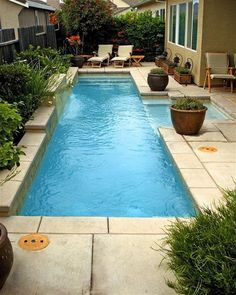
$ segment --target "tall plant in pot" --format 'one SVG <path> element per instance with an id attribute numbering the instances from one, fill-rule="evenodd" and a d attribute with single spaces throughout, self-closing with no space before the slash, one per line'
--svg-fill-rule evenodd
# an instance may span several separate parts
<path id="1" fill-rule="evenodd" d="M 82 68 L 84 60 L 79 54 L 80 53 L 81 41 L 79 36 L 77 35 L 68 35 L 66 39 L 70 48 L 70 53 L 74 54 L 73 55 L 71 58 L 72 65 L 80 68 Z"/>
<path id="2" fill-rule="evenodd" d="M 173 125 L 175 129 L 178 134 L 187 135 L 193 135 L 197 134 L 200 130 L 204 121 L 206 112 L 207 111 L 207 107 L 203 105 L 200 101 L 194 98 L 193 98 L 183 97 L 185 98 L 178 99 L 170 108 L 171 114 L 171 118 Z"/>
<path id="3" fill-rule="evenodd" d="M 164 91 L 167 85 L 168 85 L 169 79 L 168 75 L 162 69 L 157 67 L 157 68 L 152 69 L 148 75 L 148 79 L 147 80 L 148 84 L 152 91 Z"/>

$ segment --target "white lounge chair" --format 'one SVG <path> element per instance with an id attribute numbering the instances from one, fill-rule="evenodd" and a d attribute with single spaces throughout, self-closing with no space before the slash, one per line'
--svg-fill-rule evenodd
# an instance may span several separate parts
<path id="1" fill-rule="evenodd" d="M 233 74 L 232 70 L 234 69 L 229 67 L 229 61 L 228 54 L 226 53 L 206 53 L 206 64 L 207 62 L 206 74 L 203 88 L 205 88 L 207 83 L 208 85 L 209 92 L 211 92 L 211 80 L 216 79 L 226 80 L 230 80 L 231 90 L 232 93 L 233 91 L 233 83 L 236 78 Z"/>
<path id="2" fill-rule="evenodd" d="M 113 62 L 114 67 L 124 67 L 125 62 L 129 60 L 129 64 L 130 63 L 131 55 L 132 55 L 133 45 L 120 45 L 118 48 L 118 55 L 110 60 Z"/>
<path id="3" fill-rule="evenodd" d="M 112 53 L 113 45 L 106 45 L 102 44 L 98 46 L 98 51 L 97 56 L 92 57 L 88 59 L 88 62 L 91 62 L 92 67 L 101 67 L 103 61 L 107 60 L 107 65 L 109 65 L 110 59 L 110 57 Z"/>

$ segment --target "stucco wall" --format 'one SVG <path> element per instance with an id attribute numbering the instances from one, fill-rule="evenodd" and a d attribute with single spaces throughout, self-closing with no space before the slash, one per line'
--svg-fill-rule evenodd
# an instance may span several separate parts
<path id="1" fill-rule="evenodd" d="M 17 32 L 17 28 L 19 27 L 19 23 L 18 16 L 20 12 L 23 8 L 23 6 L 18 5 L 8 1 L 9 0 L 0 0 L 0 14 L 1 24 L 3 29 L 9 28 L 13 28 L 15 29 L 16 39 L 18 35 Z"/>

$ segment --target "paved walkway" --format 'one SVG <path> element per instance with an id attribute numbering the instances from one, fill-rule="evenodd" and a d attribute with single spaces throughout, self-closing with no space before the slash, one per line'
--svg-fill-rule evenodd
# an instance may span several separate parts
<path id="1" fill-rule="evenodd" d="M 160 218 L 92 218 L 68 217 L 64 218 L 56 217 L 29 217 L 14 216 L 6 218 L 0 218 L 0 222 L 6 225 L 14 250 L 14 264 L 11 274 L 0 294 L 52 295 L 56 294 L 101 295 L 168 295 L 175 294 L 166 284 L 166 279 L 174 278 L 172 274 L 166 270 L 166 262 L 161 263 L 162 256 L 160 251 L 155 251 L 163 242 L 165 235 L 163 229 L 174 219 Z M 172 128 L 161 128 L 160 133 L 182 175 L 199 205 L 206 205 L 221 198 L 218 187 L 234 187 L 233 178 L 236 179 L 236 125 L 235 120 L 206 122 L 199 136 L 180 136 L 175 133 Z M 21 249 L 18 245 L 19 238 L 28 233 L 37 232 L 45 234 L 49 237 L 50 243 L 48 247 L 35 253 Z M 171 97 L 186 95 L 209 97 L 209 92 L 193 85 L 185 87 L 180 85 L 171 78 L 167 91 Z M 131 71 L 140 92 L 148 96 L 152 94 L 147 86 L 146 79 L 147 74 L 154 64 L 145 63 L 142 68 L 120 69 L 116 72 Z M 222 92 L 213 90 L 211 99 L 225 109 L 230 111 L 232 116 L 236 115 L 236 93 Z M 216 153 L 203 153 L 198 150 L 199 146 L 213 146 L 218 149 Z M 113 68 L 109 67 L 95 70 L 97 72 L 112 72 Z M 87 72 L 92 70 L 84 68 L 80 72 Z M 158 97 L 161 93 L 154 93 Z"/>

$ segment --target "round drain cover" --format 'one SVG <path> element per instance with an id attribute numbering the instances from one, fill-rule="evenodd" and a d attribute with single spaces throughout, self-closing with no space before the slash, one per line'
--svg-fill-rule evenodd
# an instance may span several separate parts
<path id="1" fill-rule="evenodd" d="M 210 146 L 202 146 L 198 148 L 199 151 L 212 153 L 217 151 L 217 148 Z"/>
<path id="2" fill-rule="evenodd" d="M 49 240 L 47 236 L 39 234 L 35 233 L 37 234 L 30 234 L 22 237 L 18 242 L 19 246 L 23 249 L 31 251 L 35 251 L 43 249 L 47 247 L 49 243 Z"/>

